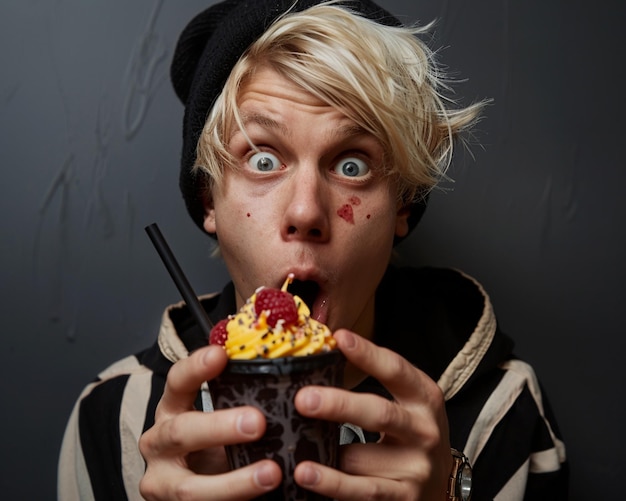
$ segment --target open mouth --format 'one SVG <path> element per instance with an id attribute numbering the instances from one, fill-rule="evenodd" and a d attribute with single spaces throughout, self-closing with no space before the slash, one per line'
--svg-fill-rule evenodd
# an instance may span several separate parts
<path id="1" fill-rule="evenodd" d="M 319 284 L 317 282 L 309 280 L 304 281 L 296 279 L 289 285 L 288 289 L 291 294 L 299 296 L 312 310 L 314 306 L 320 290 Z"/>

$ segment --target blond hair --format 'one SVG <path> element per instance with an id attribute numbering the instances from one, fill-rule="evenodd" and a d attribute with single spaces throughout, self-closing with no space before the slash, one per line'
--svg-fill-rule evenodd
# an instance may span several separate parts
<path id="1" fill-rule="evenodd" d="M 195 168 L 207 174 L 211 183 L 220 183 L 224 168 L 235 164 L 227 148 L 229 135 L 235 126 L 245 132 L 237 107 L 238 91 L 261 64 L 268 65 L 283 76 L 325 102 L 335 107 L 379 140 L 385 153 L 384 172 L 397 182 L 399 201 L 409 204 L 429 191 L 444 177 L 452 156 L 454 139 L 476 121 L 483 103 L 457 108 L 442 94 L 449 90 L 445 77 L 435 60 L 435 54 L 419 37 L 427 34 L 430 26 L 387 26 L 364 17 L 346 7 L 327 2 L 299 12 L 288 12 L 275 21 L 248 49 L 236 64 L 211 110 L 199 140 Z"/>

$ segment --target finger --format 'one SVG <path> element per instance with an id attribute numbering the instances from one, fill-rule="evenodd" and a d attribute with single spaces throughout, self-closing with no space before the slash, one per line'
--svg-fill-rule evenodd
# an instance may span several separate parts
<path id="1" fill-rule="evenodd" d="M 160 414 L 170 415 L 193 409 L 199 389 L 203 382 L 212 379 L 221 373 L 227 362 L 227 356 L 222 348 L 215 346 L 209 346 L 193 352 L 188 358 L 180 360 L 170 368 L 163 394 L 156 411 L 157 418 Z"/>
<path id="2" fill-rule="evenodd" d="M 337 470 L 315 463 L 306 461 L 297 465 L 294 471 L 294 480 L 304 488 L 326 496 L 332 499 L 340 499 L 344 501 L 360 501 L 364 499 L 377 499 L 392 500 L 409 499 L 409 489 L 408 484 L 387 478 L 356 476 L 348 475 Z"/>
<path id="3" fill-rule="evenodd" d="M 433 401 L 443 406 L 443 396 L 437 384 L 429 377 L 398 354 L 388 349 L 380 347 L 362 337 L 344 329 L 339 329 L 334 335 L 338 346 L 346 357 L 347 360 L 366 373 L 377 379 L 398 401 L 407 400 Z"/>
<path id="4" fill-rule="evenodd" d="M 341 447 L 340 466 L 341 471 L 351 475 L 383 477 L 400 481 L 408 479 L 419 482 L 428 479 L 431 472 L 431 467 L 429 457 L 413 447 L 400 447 L 383 442 L 374 444 L 352 444 Z"/>
<path id="5" fill-rule="evenodd" d="M 416 441 L 426 432 L 434 432 L 427 423 L 432 422 L 431 418 L 421 415 L 424 411 L 417 407 L 410 411 L 406 408 L 377 395 L 351 392 L 346 390 L 328 387 L 312 386 L 306 386 L 299 390 L 294 400 L 296 408 L 300 414 L 308 417 L 326 420 L 340 423 L 347 422 L 357 425 L 364 429 L 384 432 L 386 436 L 392 436 L 403 437 L 403 441 Z"/>
<path id="6" fill-rule="evenodd" d="M 262 436 L 266 428 L 266 421 L 262 413 L 256 408 L 247 406 L 221 410 L 210 413 L 199 411 L 192 411 L 179 414 L 159 423 L 141 436 L 139 444 L 141 453 L 146 459 L 158 457 L 162 455 L 170 456 L 183 455 L 191 452 L 214 447 L 257 440 Z"/>
<path id="7" fill-rule="evenodd" d="M 143 497 L 149 500 L 203 500 L 210 499 L 214 501 L 229 500 L 241 500 L 255 498 L 274 489 L 279 485 L 282 478 L 280 467 L 274 462 L 270 460 L 264 460 L 221 475 L 195 475 L 186 470 L 167 467 L 149 469 L 140 484 L 140 491 Z"/>

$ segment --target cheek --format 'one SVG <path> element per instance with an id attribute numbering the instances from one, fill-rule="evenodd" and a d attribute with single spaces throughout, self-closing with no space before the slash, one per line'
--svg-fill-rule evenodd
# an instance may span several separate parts
<path id="1" fill-rule="evenodd" d="M 379 206 L 375 203 L 371 203 L 367 201 L 363 202 L 358 196 L 350 196 L 344 204 L 337 208 L 336 213 L 338 217 L 347 223 L 353 225 L 370 221 L 371 219 L 378 221 L 382 218 L 386 219 L 390 213 L 387 206 Z"/>
<path id="2" fill-rule="evenodd" d="M 348 223 L 353 225 L 355 224 L 354 219 L 354 212 L 351 204 L 345 204 L 337 209 L 337 215 Z"/>
<path id="3" fill-rule="evenodd" d="M 356 196 L 352 196 L 348 198 L 347 202 L 338 208 L 336 212 L 339 217 L 348 223 L 353 225 L 355 224 L 354 211 L 353 207 L 361 205 L 361 199 Z"/>

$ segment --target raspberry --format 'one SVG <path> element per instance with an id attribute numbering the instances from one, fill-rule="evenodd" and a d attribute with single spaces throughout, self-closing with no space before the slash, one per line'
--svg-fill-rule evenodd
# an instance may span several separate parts
<path id="1" fill-rule="evenodd" d="M 264 309 L 270 312 L 268 314 L 267 322 L 271 327 L 275 327 L 278 321 L 282 319 L 286 327 L 296 324 L 298 319 L 298 313 L 293 296 L 287 292 L 272 288 L 263 288 L 257 293 L 255 303 L 255 311 L 258 317 Z"/>
<path id="2" fill-rule="evenodd" d="M 224 319 L 220 321 L 211 329 L 209 339 L 209 344 L 224 345 L 228 335 L 226 327 L 229 319 Z"/>

